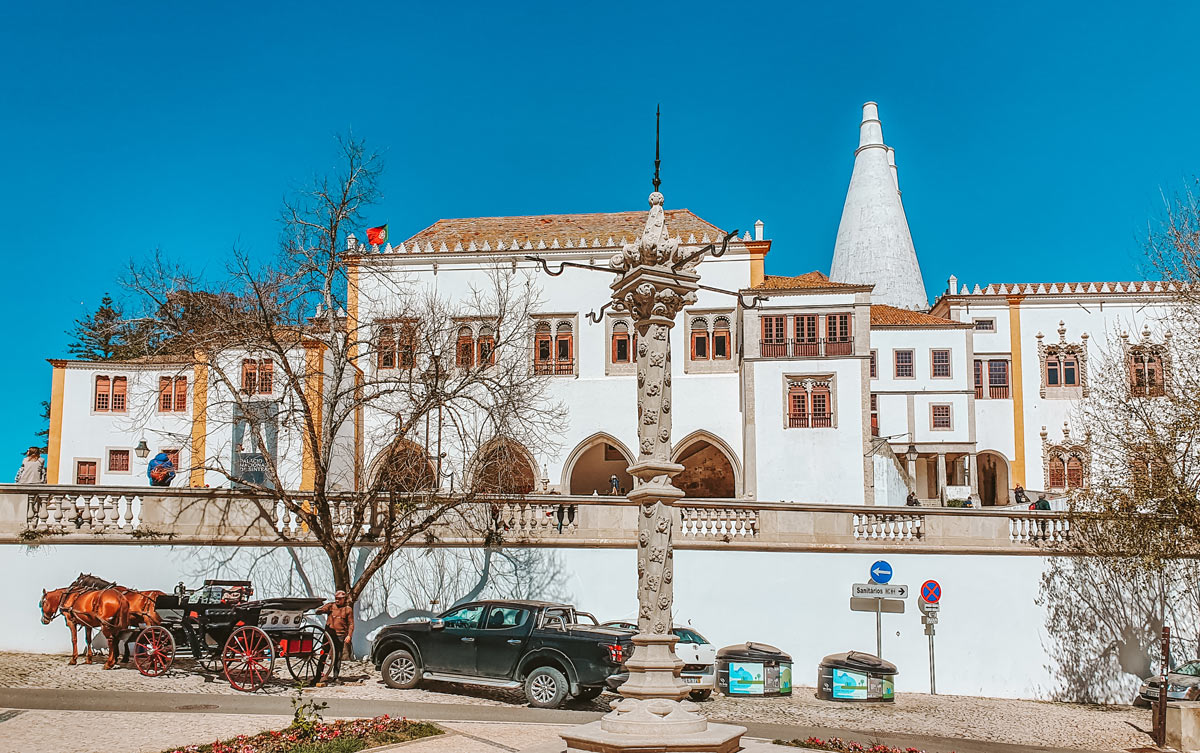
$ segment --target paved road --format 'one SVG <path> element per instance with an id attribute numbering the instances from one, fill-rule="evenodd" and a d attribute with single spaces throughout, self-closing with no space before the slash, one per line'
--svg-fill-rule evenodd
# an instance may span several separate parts
<path id="1" fill-rule="evenodd" d="M 0 689 L 0 708 L 122 712 L 162 712 L 266 715 L 275 714 L 291 715 L 290 698 L 281 696 L 135 692 L 56 689 Z M 324 698 L 317 696 L 314 700 L 328 702 L 327 717 L 377 716 L 384 714 L 431 721 L 471 721 L 519 723 L 579 724 L 600 718 L 601 712 L 539 709 L 522 707 Z M 836 729 L 715 719 L 746 726 L 749 736 L 767 739 L 788 739 L 815 736 L 824 738 L 835 737 L 867 743 L 880 742 L 899 748 L 915 747 L 931 753 L 1064 753 L 1064 749 L 1017 745 L 971 740 L 911 735 L 898 735 Z"/>

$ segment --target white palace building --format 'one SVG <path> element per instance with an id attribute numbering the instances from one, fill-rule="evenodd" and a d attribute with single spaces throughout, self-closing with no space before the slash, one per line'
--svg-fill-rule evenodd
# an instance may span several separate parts
<path id="1" fill-rule="evenodd" d="M 962 284 L 956 279 L 930 304 L 903 204 L 893 150 L 885 143 L 875 103 L 867 103 L 862 118 L 845 203 L 828 270 L 776 270 L 762 221 L 697 266 L 701 285 L 742 296 L 702 289 L 673 328 L 673 453 L 684 469 L 674 480 L 685 492 L 676 539 L 675 610 L 718 645 L 764 640 L 793 653 L 802 678 L 825 653 L 875 647 L 875 616 L 846 611 L 851 584 L 865 580 L 872 560 L 887 555 L 901 584 L 938 578 L 944 593 L 938 636 L 939 689 L 950 693 L 1129 700 L 1141 668 L 1105 654 L 1086 666 L 1115 681 L 1070 688 L 1059 665 L 1077 655 L 1063 645 L 1099 627 L 1058 626 L 1040 592 L 1048 575 L 1073 566 L 1036 541 L 1063 517 L 1014 507 L 1016 485 L 1057 498 L 1088 483 L 1088 456 L 1070 422 L 1111 342 L 1125 349 L 1132 386 L 1153 396 L 1168 377 L 1160 323 L 1173 294 L 1160 283 L 1117 281 Z M 580 508 L 579 531 L 558 530 L 539 542 L 561 566 L 561 593 L 608 620 L 636 611 L 635 523 L 608 538 L 622 509 L 602 497 L 632 484 L 626 470 L 637 450 L 634 332 L 628 317 L 601 308 L 610 298 L 609 275 L 571 268 L 551 277 L 535 261 L 603 265 L 647 225 L 646 208 L 630 212 L 438 220 L 395 246 L 369 247 L 350 237 L 346 321 L 377 341 L 365 369 L 385 370 L 404 365 L 388 292 L 404 285 L 458 301 L 499 271 L 530 278 L 541 290 L 528 342 L 528 363 L 568 411 L 555 447 L 525 447 L 533 508 L 561 496 Z M 175 454 L 178 488 L 155 503 L 218 498 L 228 478 L 212 468 L 241 468 L 268 452 L 289 489 L 312 488 L 312 469 L 301 440 L 282 422 L 257 446 L 229 407 L 232 402 L 201 364 L 158 358 L 116 362 L 53 361 L 48 483 L 142 489 L 148 500 L 145 454 Z M 21 492 L 0 496 L 13 518 L 8 546 L 0 546 L 0 568 L 36 568 L 39 578 L 14 582 L 14 603 L 35 603 L 37 587 L 64 584 L 84 569 L 139 587 L 163 588 L 207 574 L 206 547 L 134 538 L 102 509 L 90 531 L 76 533 L 68 511 L 50 516 Z M 883 618 L 883 653 L 902 667 L 897 690 L 928 690 L 926 639 L 916 609 Z M 387 449 L 390 416 L 369 407 L 357 421 L 334 485 L 361 487 Z M 270 417 L 284 402 L 278 364 L 229 354 L 225 369 Z M 0 621 L 0 649 L 62 651 L 64 636 L 40 627 L 32 611 L 14 611 Z M 666 227 L 688 249 L 721 242 L 729 232 L 684 209 L 670 209 Z M 453 336 L 459 366 L 492 358 L 493 334 L 483 321 L 464 319 Z M 19 546 L 27 523 L 65 534 L 35 547 Z M 704 527 L 716 508 L 740 527 L 722 538 Z M 79 488 L 58 486 L 45 499 L 86 498 Z M 1115 629 L 1104 640 L 1130 641 L 1136 633 Z M 911 490 L 923 508 L 901 508 Z M 970 498 L 976 510 L 947 510 Z M 321 358 L 301 348 L 295 359 Z"/>
<path id="2" fill-rule="evenodd" d="M 901 505 L 911 489 L 927 506 L 965 498 L 984 506 L 1009 506 L 1015 485 L 1056 494 L 1086 483 L 1086 455 L 1070 433 L 1070 406 L 1088 395 L 1088 351 L 1115 333 L 1135 333 L 1137 378 L 1161 387 L 1164 367 L 1146 330 L 1170 296 L 1161 283 L 1112 282 L 961 285 L 954 277 L 931 307 L 902 202 L 893 149 L 885 144 L 875 103 L 863 107 L 859 140 L 829 273 L 768 274 L 771 246 L 760 220 L 719 258 L 706 258 L 698 267 L 702 285 L 740 292 L 750 307 L 739 307 L 732 296 L 704 290 L 675 324 L 672 358 L 676 366 L 675 459 L 686 468 L 675 481 L 691 497 L 860 505 Z M 227 403 L 211 392 L 219 388 L 190 364 L 154 359 L 130 362 L 53 361 L 48 482 L 145 486 L 145 462 L 134 453 L 139 440 L 178 459 L 176 486 L 221 486 L 223 478 L 200 468 L 219 458 L 236 468 L 242 440 L 233 421 L 226 442 L 204 432 L 206 406 Z M 579 272 L 540 278 L 545 306 L 529 349 L 532 368 L 553 378 L 553 391 L 569 409 L 569 426 L 554 453 L 526 447 L 538 492 L 607 495 L 614 473 L 625 490 L 636 444 L 633 332 L 629 318 L 609 312 L 599 324 L 586 318 L 610 298 L 606 276 Z M 442 219 L 393 247 L 367 247 L 350 238 L 352 265 L 348 318 L 361 325 L 379 321 L 379 336 L 387 338 L 385 293 L 397 279 L 416 280 L 450 300 L 464 295 L 498 263 L 537 272 L 529 258 L 602 264 L 643 229 L 645 210 L 618 213 Z M 667 209 L 667 229 L 690 247 L 721 241 L 727 232 L 685 209 Z M 296 439 L 281 433 L 270 448 L 298 489 L 307 482 Z M 459 361 L 479 358 L 490 335 L 479 322 L 464 322 L 459 338 Z M 370 468 L 386 446 L 357 442 L 357 467 Z M 255 389 L 269 403 L 273 384 L 260 373 Z M 368 368 L 395 368 L 376 357 Z M 207 452 L 207 464 L 188 457 Z"/>

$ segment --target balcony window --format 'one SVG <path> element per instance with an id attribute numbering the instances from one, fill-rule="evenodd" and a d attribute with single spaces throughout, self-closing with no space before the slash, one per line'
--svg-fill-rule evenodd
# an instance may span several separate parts
<path id="1" fill-rule="evenodd" d="M 914 361 L 914 351 L 910 349 L 894 351 L 894 378 L 915 378 Z"/>
<path id="2" fill-rule="evenodd" d="M 762 316 L 761 321 L 762 329 L 760 347 L 760 355 L 764 357 L 787 357 L 786 320 L 785 316 Z"/>
<path id="3" fill-rule="evenodd" d="M 974 390 L 976 399 L 983 399 L 984 395 L 984 384 L 983 386 L 984 361 L 977 359 L 974 362 Z"/>
<path id="4" fill-rule="evenodd" d="M 988 375 L 989 399 L 1006 399 L 1010 398 L 1009 373 L 1009 362 L 1005 359 L 993 359 L 988 361 Z"/>
<path id="5" fill-rule="evenodd" d="M 824 379 L 820 380 L 806 379 L 802 381 L 790 383 L 788 389 L 788 409 L 787 424 L 788 428 L 828 428 L 833 426 L 833 416 L 830 383 Z"/>
<path id="6" fill-rule="evenodd" d="M 573 344 L 573 328 L 569 322 L 559 322 L 555 328 L 547 321 L 540 321 L 535 326 L 534 361 L 534 373 L 542 375 L 574 375 Z"/>
<path id="7" fill-rule="evenodd" d="M 794 316 L 795 338 L 795 344 L 792 355 L 799 357 L 816 357 L 820 355 L 820 349 L 818 322 L 818 316 L 813 313 Z"/>
<path id="8" fill-rule="evenodd" d="M 853 345 L 851 337 L 851 315 L 847 313 L 826 315 L 826 355 L 830 356 L 841 355 L 850 355 L 853 351 Z"/>

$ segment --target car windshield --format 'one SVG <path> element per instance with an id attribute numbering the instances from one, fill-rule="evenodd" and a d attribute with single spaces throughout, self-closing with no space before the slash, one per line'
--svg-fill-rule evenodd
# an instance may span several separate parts
<path id="1" fill-rule="evenodd" d="M 675 628 L 673 631 L 676 637 L 682 642 L 687 643 L 704 645 L 709 643 L 706 639 L 697 632 L 688 628 Z"/>
<path id="2" fill-rule="evenodd" d="M 1171 671 L 1174 673 L 1200 677 L 1200 661 L 1192 661 L 1176 668 Z"/>

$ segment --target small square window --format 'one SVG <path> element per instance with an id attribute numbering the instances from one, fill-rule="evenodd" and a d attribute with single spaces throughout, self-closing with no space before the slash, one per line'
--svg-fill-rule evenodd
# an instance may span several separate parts
<path id="1" fill-rule="evenodd" d="M 914 363 L 914 351 L 910 349 L 908 350 L 898 350 L 894 351 L 894 374 L 895 378 L 915 378 Z"/>
<path id="2" fill-rule="evenodd" d="M 948 430 L 952 428 L 951 413 L 951 405 L 931 405 L 931 428 L 937 430 Z"/>
<path id="3" fill-rule="evenodd" d="M 126 449 L 110 449 L 108 452 L 108 471 L 113 472 L 128 472 L 130 469 L 130 451 Z"/>
<path id="4" fill-rule="evenodd" d="M 975 331 L 990 332 L 994 332 L 996 329 L 995 319 L 987 318 L 989 319 L 977 319 L 973 320 Z"/>

